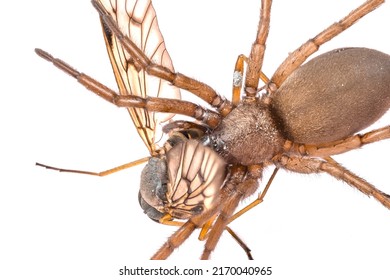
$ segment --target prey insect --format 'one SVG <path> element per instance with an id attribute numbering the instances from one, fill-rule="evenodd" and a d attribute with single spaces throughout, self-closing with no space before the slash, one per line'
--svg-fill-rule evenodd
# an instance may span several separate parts
<path id="1" fill-rule="evenodd" d="M 108 52 L 119 89 L 119 94 L 43 51 L 37 50 L 38 54 L 75 78 L 90 90 L 115 105 L 128 108 L 131 117 L 151 156 L 141 175 L 140 204 L 150 218 L 163 223 L 175 223 L 176 219 L 186 220 L 151 258 L 164 260 L 189 237 L 196 228 L 205 228 L 205 246 L 201 259 L 208 259 L 217 245 L 223 231 L 228 230 L 239 242 L 240 240 L 228 226 L 230 222 L 262 201 L 272 179 L 267 185 L 261 196 L 242 211 L 235 213 L 238 203 L 257 191 L 264 169 L 275 165 L 275 173 L 280 168 L 300 173 L 308 174 L 324 172 L 351 185 L 367 195 L 372 196 L 390 210 L 390 196 L 383 192 L 337 163 L 331 156 L 352 150 L 367 144 L 390 138 L 390 125 L 362 134 L 358 133 L 379 119 L 390 108 L 390 56 L 375 50 L 363 48 L 342 48 L 325 53 L 303 64 L 319 47 L 343 31 L 384 2 L 377 0 L 367 1 L 338 22 L 330 26 L 289 54 L 271 77 L 267 78 L 261 71 L 269 29 L 272 0 L 262 0 L 259 27 L 249 57 L 239 56 L 234 73 L 232 101 L 228 100 L 214 91 L 210 86 L 175 72 L 157 23 L 155 12 L 150 1 L 103 1 L 93 0 L 93 4 L 100 16 Z M 205 108 L 180 99 L 179 88 L 190 92 L 207 102 L 210 108 Z M 193 121 L 174 120 L 173 115 L 183 115 L 193 118 Z M 162 133 L 169 136 L 162 146 L 157 143 Z M 129 166 L 124 166 L 95 175 L 105 175 Z M 62 171 L 68 170 L 53 168 Z"/>

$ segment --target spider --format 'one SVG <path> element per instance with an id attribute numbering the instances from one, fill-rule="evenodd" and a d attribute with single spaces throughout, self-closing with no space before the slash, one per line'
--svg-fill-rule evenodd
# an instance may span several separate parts
<path id="1" fill-rule="evenodd" d="M 390 197 L 343 167 L 329 156 L 341 153 L 390 137 L 390 126 L 361 135 L 356 133 L 373 123 L 385 113 L 390 105 L 389 83 L 390 59 L 388 55 L 370 49 L 356 48 L 339 49 L 324 54 L 301 66 L 307 58 L 325 43 L 380 5 L 383 1 L 367 1 L 339 22 L 332 25 L 290 54 L 269 79 L 261 71 L 270 20 L 271 1 L 263 0 L 257 36 L 248 57 L 240 56 L 237 61 L 234 78 L 232 102 L 217 94 L 211 87 L 181 74 L 175 73 L 155 18 L 155 13 L 150 1 L 136 1 L 134 11 L 141 10 L 140 17 L 136 11 L 132 17 L 133 6 L 126 6 L 127 13 L 120 14 L 126 2 L 117 1 L 117 9 L 112 8 L 113 3 L 106 1 L 92 1 L 101 17 L 107 47 L 119 88 L 120 95 L 41 50 L 37 50 L 38 54 L 71 75 L 93 92 L 118 106 L 127 107 L 134 123 L 155 162 L 149 162 L 142 177 L 143 185 L 148 187 L 140 191 L 140 204 L 152 219 L 168 223 L 175 218 L 182 218 L 187 220 L 168 240 L 152 258 L 165 259 L 191 235 L 194 230 L 210 223 L 202 259 L 207 259 L 215 248 L 223 231 L 228 228 L 228 224 L 242 213 L 234 214 L 239 202 L 257 191 L 264 169 L 271 165 L 299 173 L 314 173 L 325 172 L 347 183 L 382 203 L 385 207 L 390 208 Z M 129 26 L 130 18 L 135 22 L 145 22 L 145 38 L 154 40 L 141 40 L 141 47 L 134 43 L 129 29 L 123 28 L 122 19 Z M 198 121 L 171 121 L 162 130 L 170 136 L 161 148 L 157 145 L 161 132 L 158 124 L 170 120 L 174 114 L 186 115 Z M 177 88 L 188 90 L 208 103 L 211 109 L 201 107 L 193 103 L 179 99 L 180 95 Z M 186 186 L 184 198 L 180 196 L 177 204 L 173 193 L 182 191 L 181 181 L 199 182 L 193 190 Z M 151 97 L 149 74 L 159 78 L 154 86 L 156 97 Z M 188 177 L 176 172 L 177 169 L 192 170 L 196 176 Z M 359 91 L 353 87 L 356 81 L 366 79 L 370 81 L 376 77 L 375 83 L 362 82 L 358 84 Z M 261 202 L 266 191 L 243 212 Z M 359 68 L 358 74 L 345 71 L 353 66 Z M 357 93 L 359 101 L 347 108 Z M 317 92 L 325 92 L 322 99 L 318 97 Z M 259 87 L 260 80 L 264 81 L 265 86 Z M 326 92 L 335 83 L 336 88 Z M 114 169 L 103 174 L 113 173 Z M 170 113 L 164 115 L 155 112 Z"/>

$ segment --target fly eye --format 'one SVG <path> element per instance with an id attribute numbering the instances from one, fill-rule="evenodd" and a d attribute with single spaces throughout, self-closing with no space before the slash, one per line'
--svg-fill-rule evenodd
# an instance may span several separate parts
<path id="1" fill-rule="evenodd" d="M 165 215 L 159 211 L 152 206 L 147 203 L 142 197 L 141 192 L 139 192 L 138 196 L 138 200 L 141 207 L 144 211 L 145 214 L 152 220 L 159 223 L 160 219 Z"/>
<path id="2" fill-rule="evenodd" d="M 145 166 L 141 174 L 140 196 L 148 205 L 157 209 L 162 208 L 165 201 L 166 201 L 167 183 L 167 171 L 166 164 L 165 160 L 158 158 L 150 158 L 149 162 Z"/>
<path id="3" fill-rule="evenodd" d="M 164 182 L 159 181 L 162 183 L 157 186 L 156 185 L 156 190 L 155 194 L 161 201 L 166 202 L 167 200 L 166 196 L 167 190 L 167 184 L 168 183 Z"/>

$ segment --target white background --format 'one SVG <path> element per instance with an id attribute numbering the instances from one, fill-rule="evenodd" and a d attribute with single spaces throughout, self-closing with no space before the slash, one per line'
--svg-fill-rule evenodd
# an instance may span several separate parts
<path id="1" fill-rule="evenodd" d="M 126 265 L 130 267 L 156 265 L 146 261 L 176 228 L 153 223 L 141 212 L 137 198 L 141 166 L 103 178 L 55 172 L 36 167 L 35 161 L 66 168 L 101 171 L 146 156 L 147 150 L 133 128 L 127 112 L 99 99 L 76 82 L 34 54 L 34 47 L 43 48 L 114 89 L 116 85 L 106 53 L 97 15 L 89 1 L 7 1 L 2 10 L 1 60 L 0 157 L 0 279 L 119 279 L 118 269 Z M 347 277 L 351 279 L 389 279 L 390 211 L 349 186 L 325 175 L 306 176 L 280 172 L 274 182 L 264 203 L 230 225 L 250 247 L 256 260 L 248 263 L 242 250 L 228 234 L 224 234 L 213 256 L 213 265 L 233 265 L 272 266 L 274 273 L 269 279 L 323 279 Z M 248 54 L 257 27 L 260 1 L 172 1 L 155 1 L 159 22 L 176 70 L 205 82 L 230 99 L 233 67 L 238 53 Z M 271 28 L 263 71 L 270 76 L 287 54 L 330 24 L 341 18 L 363 1 L 294 1 L 278 0 L 273 5 Z M 388 3 L 321 48 L 320 53 L 337 47 L 364 46 L 390 53 L 388 30 L 390 23 L 390 4 Z M 389 156 L 389 141 L 383 141 L 337 157 L 341 163 L 385 192 L 390 193 Z M 166 266 L 177 264 L 181 267 L 203 267 L 204 263 L 194 262 L 200 255 L 203 245 L 194 236 L 172 255 L 170 264 L 158 264 Z M 389 125 L 390 118 L 388 113 L 375 127 Z"/>

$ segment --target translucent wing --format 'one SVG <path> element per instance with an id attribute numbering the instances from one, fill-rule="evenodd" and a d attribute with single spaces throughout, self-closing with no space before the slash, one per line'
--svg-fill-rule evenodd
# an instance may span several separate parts
<path id="1" fill-rule="evenodd" d="M 187 219 L 194 215 L 210 209 L 218 202 L 219 192 L 223 184 L 226 177 L 226 163 L 219 155 L 209 148 L 204 146 L 197 141 L 193 140 L 189 140 L 178 144 L 167 153 L 167 163 L 168 185 L 167 189 L 168 207 L 171 211 L 170 216 L 181 219 Z"/>
<path id="2" fill-rule="evenodd" d="M 150 0 L 99 0 L 117 23 L 124 35 L 130 38 L 153 62 L 164 66 L 174 71 L 171 59 L 166 49 L 164 41 L 158 25 L 155 11 Z M 103 32 L 108 52 L 118 86 L 121 95 L 133 95 L 145 98 L 148 96 L 180 99 L 180 93 L 179 89 L 170 85 L 167 81 L 154 77 L 150 76 L 144 71 L 137 68 L 132 57 L 126 52 L 117 39 L 107 27 L 103 25 Z M 161 127 L 159 124 L 172 118 L 174 114 L 150 112 L 144 109 L 136 108 L 127 108 L 139 134 L 148 148 L 151 155 L 155 155 L 158 148 L 155 143 L 161 138 Z"/>

